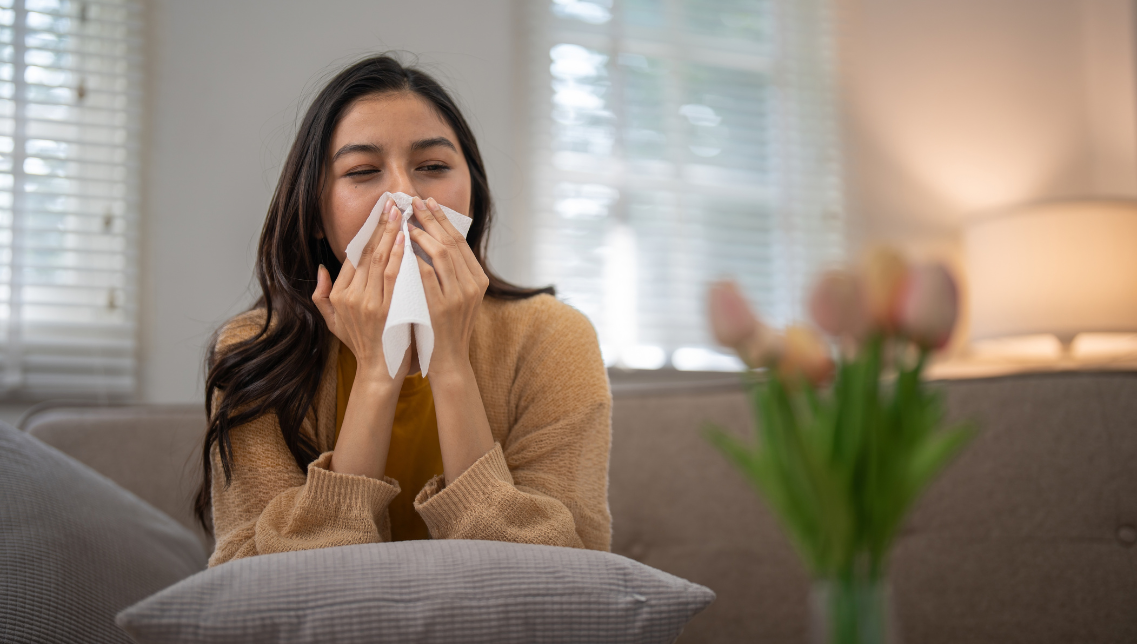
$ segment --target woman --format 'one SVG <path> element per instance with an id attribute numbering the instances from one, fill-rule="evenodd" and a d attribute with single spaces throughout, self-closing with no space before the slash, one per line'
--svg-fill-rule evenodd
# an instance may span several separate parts
<path id="1" fill-rule="evenodd" d="M 610 538 L 607 486 L 611 399 L 595 333 L 585 316 L 552 297 L 552 288 L 526 290 L 507 283 L 489 271 L 484 258 L 492 208 L 484 167 L 473 134 L 451 98 L 432 77 L 383 55 L 358 62 L 334 77 L 309 106 L 283 170 L 259 241 L 256 271 L 263 295 L 255 306 L 220 329 L 207 360 L 206 405 L 209 423 L 203 447 L 204 479 L 195 506 L 203 526 L 210 508 L 217 544 L 209 565 L 258 554 L 342 545 L 422 538 L 482 539 L 609 550 Z M 410 227 L 410 237 L 432 258 L 433 267 L 417 258 L 435 338 L 427 379 L 420 374 L 414 342 L 391 378 L 383 354 L 382 333 L 404 247 L 397 211 L 385 212 L 356 267 L 344 260 L 346 247 L 384 192 L 409 194 L 422 229 Z M 465 241 L 442 214 L 441 203 L 474 219 Z"/>

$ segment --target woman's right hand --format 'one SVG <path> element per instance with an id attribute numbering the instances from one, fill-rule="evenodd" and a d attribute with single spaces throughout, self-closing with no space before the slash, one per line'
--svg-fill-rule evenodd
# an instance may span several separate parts
<path id="1" fill-rule="evenodd" d="M 383 225 L 377 226 L 361 255 L 358 268 L 345 261 L 333 286 L 328 270 L 321 265 L 318 270 L 317 285 L 312 298 L 331 332 L 353 352 L 357 362 L 356 383 L 390 386 L 400 386 L 409 369 L 411 350 L 406 351 L 396 378 L 390 377 L 383 351 L 382 337 L 396 279 L 402 262 L 404 248 L 400 214 L 392 198 L 384 214 Z"/>

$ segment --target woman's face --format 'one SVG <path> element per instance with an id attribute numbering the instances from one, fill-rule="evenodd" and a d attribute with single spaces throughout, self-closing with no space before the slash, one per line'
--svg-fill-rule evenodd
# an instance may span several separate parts
<path id="1" fill-rule="evenodd" d="M 432 197 L 439 203 L 467 215 L 471 199 L 471 183 L 469 170 L 455 133 L 425 100 L 409 91 L 362 97 L 349 107 L 334 131 L 325 171 L 321 198 L 323 231 L 338 260 L 343 263 L 347 245 L 357 233 L 384 192 L 401 192 L 424 199 Z"/>

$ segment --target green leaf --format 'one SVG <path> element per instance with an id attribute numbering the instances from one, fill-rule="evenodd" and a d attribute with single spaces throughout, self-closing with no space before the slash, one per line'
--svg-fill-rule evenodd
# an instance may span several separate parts
<path id="1" fill-rule="evenodd" d="M 913 452 L 909 465 L 908 478 L 909 502 L 913 502 L 934 477 L 975 435 L 975 430 L 969 426 L 961 426 L 928 434 L 922 443 Z"/>
<path id="2" fill-rule="evenodd" d="M 746 477 L 764 499 L 787 531 L 811 570 L 818 570 L 818 555 L 817 544 L 819 532 L 805 505 L 787 488 L 785 475 L 778 470 L 778 465 L 770 459 L 768 451 L 749 447 L 717 426 L 708 423 L 703 425 L 703 433 L 710 443 L 721 451 Z"/>
<path id="3" fill-rule="evenodd" d="M 938 431 L 943 419 L 942 393 L 924 385 L 920 379 L 926 353 L 909 366 L 895 359 L 896 377 L 882 380 L 886 337 L 870 337 L 857 358 L 840 363 L 831 389 L 817 391 L 804 382 L 786 383 L 775 373 L 745 375 L 756 422 L 754 426 L 755 443 L 751 444 L 712 425 L 703 425 L 706 438 L 749 480 L 781 523 L 814 575 L 835 576 L 866 565 L 879 574 L 899 525 L 917 497 L 975 433 L 969 427 Z"/>

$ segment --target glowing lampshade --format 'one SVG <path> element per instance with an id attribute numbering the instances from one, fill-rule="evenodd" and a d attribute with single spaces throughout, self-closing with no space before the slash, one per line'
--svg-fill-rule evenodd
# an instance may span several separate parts
<path id="1" fill-rule="evenodd" d="M 1056 337 L 1068 350 L 1076 334 L 1137 332 L 1137 202 L 1118 200 L 1086 200 L 1032 204 L 967 224 L 964 237 L 969 283 L 972 340 L 981 340 L 1047 334 Z"/>

